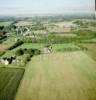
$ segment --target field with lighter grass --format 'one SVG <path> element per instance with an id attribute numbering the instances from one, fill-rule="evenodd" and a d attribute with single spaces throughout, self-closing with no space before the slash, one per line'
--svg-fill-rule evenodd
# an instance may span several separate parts
<path id="1" fill-rule="evenodd" d="M 76 51 L 76 52 L 55 53 L 45 55 L 41 55 L 33 57 L 27 66 L 27 68 L 25 72 L 24 77 L 20 85 L 20 87 L 18 90 L 15 100 L 96 100 L 96 62 L 87 55 L 84 53 L 80 51 Z"/>

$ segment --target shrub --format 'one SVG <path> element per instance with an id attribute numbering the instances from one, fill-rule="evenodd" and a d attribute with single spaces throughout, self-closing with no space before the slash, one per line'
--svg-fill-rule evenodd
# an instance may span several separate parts
<path id="1" fill-rule="evenodd" d="M 35 50 L 34 55 L 39 55 L 40 54 L 40 50 L 36 49 Z"/>
<path id="2" fill-rule="evenodd" d="M 9 48 L 9 50 L 11 50 L 23 44 L 23 42 L 21 41 L 17 41 L 14 45 Z"/>
<path id="3" fill-rule="evenodd" d="M 23 55 L 24 53 L 25 52 L 21 49 L 20 49 L 16 51 L 16 55 L 19 56 Z"/>
<path id="4" fill-rule="evenodd" d="M 3 52 L 0 52 L 0 56 L 4 55 L 5 54 L 4 50 Z"/>
<path id="5" fill-rule="evenodd" d="M 28 54 L 33 55 L 34 53 L 34 49 L 26 49 L 25 47 L 24 52 L 26 54 Z"/>
<path id="6" fill-rule="evenodd" d="M 27 61 L 27 62 L 31 60 L 30 54 L 29 56 L 27 56 L 25 60 Z"/>
<path id="7" fill-rule="evenodd" d="M 16 51 L 16 55 L 19 56 L 25 54 L 30 54 L 30 58 L 31 57 L 34 55 L 39 55 L 40 54 L 40 50 L 36 49 L 28 49 L 24 48 L 26 49 L 20 49 Z"/>

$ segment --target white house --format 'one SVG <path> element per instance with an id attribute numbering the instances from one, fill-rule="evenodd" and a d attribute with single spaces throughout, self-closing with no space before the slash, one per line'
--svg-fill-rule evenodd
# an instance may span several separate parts
<path id="1" fill-rule="evenodd" d="M 5 64 L 6 65 L 8 65 L 16 61 L 16 57 L 14 56 L 9 57 L 11 58 L 3 57 L 5 58 L 1 58 L 1 62 Z"/>
<path id="2" fill-rule="evenodd" d="M 40 52 L 44 54 L 51 53 L 52 51 L 52 47 L 48 45 L 44 46 L 44 47 L 40 49 Z"/>

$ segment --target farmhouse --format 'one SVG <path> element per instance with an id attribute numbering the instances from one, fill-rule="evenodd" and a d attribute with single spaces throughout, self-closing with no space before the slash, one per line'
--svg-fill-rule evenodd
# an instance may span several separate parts
<path id="1" fill-rule="evenodd" d="M 1 58 L 1 62 L 5 64 L 6 65 L 8 65 L 16 61 L 16 56 L 12 56 L 9 58 L 7 57 Z"/>

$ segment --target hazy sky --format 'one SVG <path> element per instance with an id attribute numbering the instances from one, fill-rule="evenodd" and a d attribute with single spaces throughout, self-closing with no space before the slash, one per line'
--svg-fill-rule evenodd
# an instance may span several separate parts
<path id="1" fill-rule="evenodd" d="M 47 13 L 52 14 L 62 14 L 69 13 L 84 12 L 94 12 L 94 4 L 95 0 L 0 0 L 0 15 L 5 15 L 9 14 L 7 15 L 12 14 L 10 15 L 19 14 L 49 14 Z"/>

